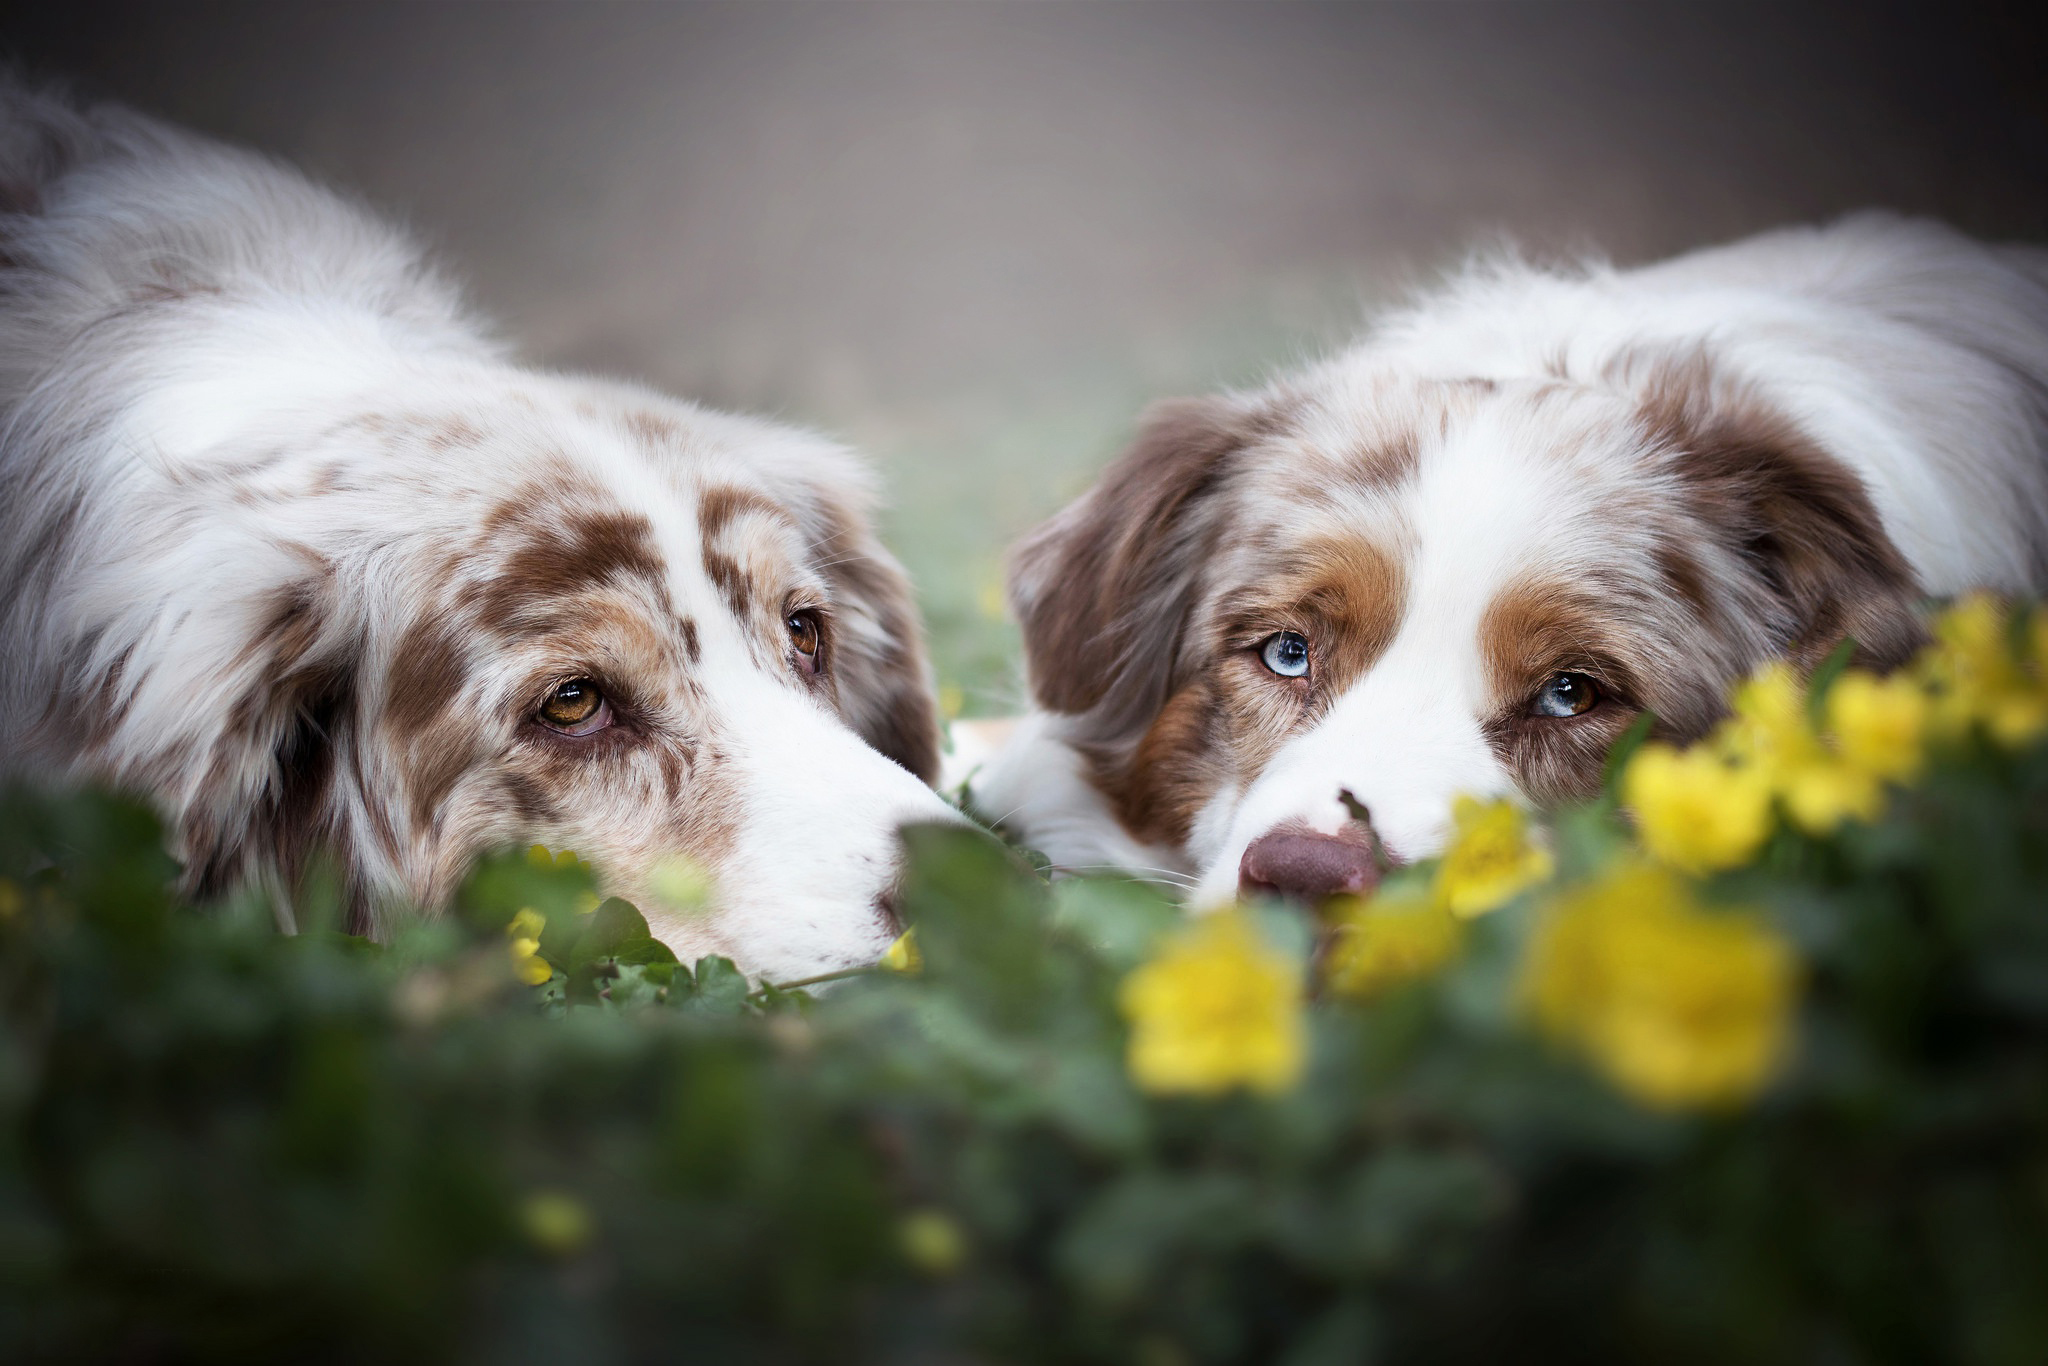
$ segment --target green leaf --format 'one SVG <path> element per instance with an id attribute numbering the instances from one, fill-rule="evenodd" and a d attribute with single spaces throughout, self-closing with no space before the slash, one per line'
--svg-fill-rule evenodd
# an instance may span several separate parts
<path id="1" fill-rule="evenodd" d="M 1091 877 L 1068 879 L 1053 886 L 1052 925 L 1085 944 L 1111 965 L 1129 967 L 1145 958 L 1158 938 L 1181 921 L 1181 910 L 1161 888 L 1129 879 Z"/>
<path id="2" fill-rule="evenodd" d="M 747 980 L 729 959 L 718 955 L 697 960 L 692 973 L 694 990 L 683 1004 L 693 1011 L 713 1015 L 736 1016 L 747 1012 L 750 990 Z"/>
<path id="3" fill-rule="evenodd" d="M 653 937 L 645 919 L 635 907 L 620 898 L 608 898 L 581 921 L 580 932 L 567 952 L 565 968 L 574 971 L 601 961 L 610 960 L 625 965 L 671 964 L 678 962 L 674 953 Z"/>

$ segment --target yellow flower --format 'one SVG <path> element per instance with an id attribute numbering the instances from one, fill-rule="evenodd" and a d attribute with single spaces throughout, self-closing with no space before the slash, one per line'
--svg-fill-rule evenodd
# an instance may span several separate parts
<path id="1" fill-rule="evenodd" d="M 1234 909 L 1205 914 L 1166 941 L 1151 960 L 1134 970 L 1121 985 L 1120 1004 L 1132 1027 L 1127 1064 L 1141 1088 L 1156 1092 L 1221 1093 L 1241 1084 L 1270 1094 L 1284 1090 L 1299 1079 L 1307 1054 L 1300 968 L 1295 961 L 1265 943 L 1247 912 Z"/>
<path id="2" fill-rule="evenodd" d="M 1921 657 L 1917 670 L 1932 694 L 1931 714 L 1934 729 L 1946 736 L 1957 736 L 1979 722 L 2001 744 L 2014 747 L 2030 742 L 2048 729 L 2048 637 L 2039 618 L 2029 625 L 2032 677 L 2013 651 L 2007 609 L 1987 594 L 1972 594 L 1944 613 L 1935 622 L 1936 641 Z"/>
<path id="3" fill-rule="evenodd" d="M 1924 736 L 1929 714 L 1928 695 L 1911 679 L 1899 674 L 1884 679 L 1860 670 L 1844 671 L 1827 694 L 1825 702 L 1826 724 L 1844 761 L 1863 771 L 1888 780 L 1903 781 L 1917 775 L 1924 758 Z"/>
<path id="4" fill-rule="evenodd" d="M 880 960 L 880 965 L 887 970 L 903 973 L 918 973 L 922 967 L 922 958 L 915 941 L 915 928 L 904 931 L 888 948 Z"/>
<path id="5" fill-rule="evenodd" d="M 1879 777 L 1820 749 L 1800 763 L 1783 768 L 1777 776 L 1779 790 L 1792 821 L 1809 834 L 1822 835 L 1834 831 L 1845 819 L 1874 820 L 1883 810 L 1883 788 Z"/>
<path id="6" fill-rule="evenodd" d="M 527 985 L 536 986 L 546 982 L 553 976 L 553 968 L 538 952 L 540 935 L 545 927 L 545 919 L 531 907 L 519 909 L 505 930 L 511 940 L 510 949 L 516 976 Z"/>
<path id="7" fill-rule="evenodd" d="M 1822 837 L 1847 819 L 1875 820 L 1884 808 L 1884 779 L 1911 773 L 1919 765 L 1920 695 L 1910 682 L 1885 682 L 1866 674 L 1845 674 L 1829 694 L 1829 738 L 1814 730 L 1806 702 L 1806 688 L 1787 662 L 1774 658 L 1735 690 L 1735 711 L 1704 744 L 1677 760 L 1648 748 L 1631 767 L 1626 790 L 1642 824 L 1642 842 L 1665 861 L 1695 873 L 1740 865 L 1769 837 L 1769 803 L 1776 794 L 1795 826 Z"/>
<path id="8" fill-rule="evenodd" d="M 10 919 L 19 914 L 25 906 L 25 899 L 19 886 L 7 879 L 0 879 L 0 920 Z"/>
<path id="9" fill-rule="evenodd" d="M 982 582 L 977 595 L 978 606 L 983 616 L 990 621 L 1000 622 L 1007 619 L 1007 600 L 1004 586 L 1000 579 L 987 579 Z"/>
<path id="10" fill-rule="evenodd" d="M 1522 809 L 1507 800 L 1484 802 L 1461 796 L 1453 803 L 1453 837 L 1436 873 L 1436 894 L 1453 915 L 1467 919 L 1497 909 L 1528 888 L 1547 879 L 1555 868 L 1549 852 L 1531 840 Z"/>
<path id="11" fill-rule="evenodd" d="M 1549 911 L 1539 923 L 1522 970 L 1523 1005 L 1546 1033 L 1585 1052 L 1619 1087 L 1647 1105 L 1668 1109 L 1722 1106 L 1741 1102 L 1760 1090 L 1786 1052 L 1799 977 L 1791 947 L 1753 915 L 1703 910 L 1682 880 L 1660 868 L 1626 865 Z"/>
<path id="12" fill-rule="evenodd" d="M 1682 752 L 1654 741 L 1639 748 L 1623 775 L 1622 797 L 1635 814 L 1640 840 L 1648 851 L 1666 863 L 1695 873 L 1737 867 L 1755 855 L 1771 832 L 1771 785 L 1765 773 L 1752 763 L 1730 762 L 1706 745 Z"/>
<path id="13" fill-rule="evenodd" d="M 966 1240 L 956 1222 L 941 1210 L 924 1209 L 911 1212 L 904 1217 L 899 1227 L 900 1244 L 907 1260 L 920 1270 L 935 1276 L 949 1275 L 959 1267 L 966 1254 Z"/>
<path id="14" fill-rule="evenodd" d="M 571 870 L 580 866 L 587 867 L 572 850 L 565 849 L 558 853 L 552 853 L 542 844 L 533 844 L 526 850 L 526 859 L 531 866 L 543 871 L 554 869 Z"/>
<path id="15" fill-rule="evenodd" d="M 1325 978 L 1332 989 L 1348 995 L 1370 996 L 1398 984 L 1435 973 L 1459 953 L 1464 933 L 1460 920 L 1433 895 L 1384 893 L 1368 901 L 1351 900 L 1336 910 L 1336 932 L 1325 957 Z"/>
<path id="16" fill-rule="evenodd" d="M 1733 713 L 1715 733 L 1715 747 L 1734 763 L 1753 765 L 1768 774 L 1805 763 L 1821 748 L 1808 722 L 1805 686 L 1787 662 L 1772 659 L 1736 688 L 1732 697 Z"/>
<path id="17" fill-rule="evenodd" d="M 573 1196 L 559 1191 L 538 1191 L 531 1194 L 522 1202 L 519 1212 L 520 1222 L 530 1240 L 543 1251 L 559 1256 L 571 1255 L 588 1242 L 594 1232 L 594 1223 L 585 1207 Z"/>

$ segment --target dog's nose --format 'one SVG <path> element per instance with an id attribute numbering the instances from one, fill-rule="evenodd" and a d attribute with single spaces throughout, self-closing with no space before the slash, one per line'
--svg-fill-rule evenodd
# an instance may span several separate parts
<path id="1" fill-rule="evenodd" d="M 1380 871 L 1372 829 L 1360 821 L 1350 821 L 1336 834 L 1291 830 L 1273 831 L 1251 842 L 1240 861 L 1239 892 L 1241 896 L 1278 896 L 1313 904 L 1336 895 L 1369 893 L 1379 883 Z"/>

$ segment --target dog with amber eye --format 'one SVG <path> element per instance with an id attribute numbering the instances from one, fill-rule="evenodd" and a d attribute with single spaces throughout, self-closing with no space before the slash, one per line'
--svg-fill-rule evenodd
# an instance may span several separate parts
<path id="1" fill-rule="evenodd" d="M 395 905 L 441 903 L 481 851 L 534 842 L 575 849 L 682 958 L 724 953 L 751 974 L 787 980 L 873 960 L 897 934 L 891 903 L 902 822 L 958 819 L 925 785 L 937 768 L 937 729 L 919 628 L 904 575 L 869 530 L 867 475 L 849 451 L 809 433 L 705 410 L 630 386 L 546 374 L 512 363 L 398 233 L 289 171 L 116 109 L 86 109 L 10 86 L 0 97 L 0 676 L 16 706 L 0 722 L 0 754 L 10 772 L 107 780 L 147 793 L 166 814 L 190 891 L 203 898 L 251 881 L 289 889 L 316 849 L 339 857 L 356 931 L 377 932 Z M 710 908 L 666 906 L 658 870 L 680 856 L 711 875 Z"/>
<path id="2" fill-rule="evenodd" d="M 1025 540 L 1014 557 L 1010 598 L 1024 631 L 1035 710 L 974 781 L 975 804 L 1063 866 L 1136 868 L 1190 881 L 1202 903 L 1244 891 L 1314 898 L 1372 887 L 1384 865 L 1440 849 L 1455 795 L 1517 793 L 1540 802 L 1596 792 L 1608 748 L 1646 710 L 1669 738 L 1697 737 L 1717 718 L 1730 683 L 1774 655 L 1811 667 L 1846 638 L 1876 667 L 1901 662 L 1918 644 L 1917 599 L 1980 587 L 2019 593 L 2048 589 L 2048 251 L 1982 245 L 1934 225 L 1869 215 L 1821 229 L 1780 232 L 1635 271 L 1484 262 L 1343 353 L 1259 391 L 1162 405 L 1096 487 Z"/>

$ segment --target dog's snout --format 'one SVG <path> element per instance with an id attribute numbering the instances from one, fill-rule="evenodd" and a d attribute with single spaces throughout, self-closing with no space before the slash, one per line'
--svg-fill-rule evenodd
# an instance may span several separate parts
<path id="1" fill-rule="evenodd" d="M 1313 904 L 1337 895 L 1363 895 L 1376 888 L 1381 874 L 1372 828 L 1354 819 L 1334 834 L 1302 830 L 1277 830 L 1252 841 L 1240 860 L 1239 891 L 1242 896 L 1277 896 Z"/>

